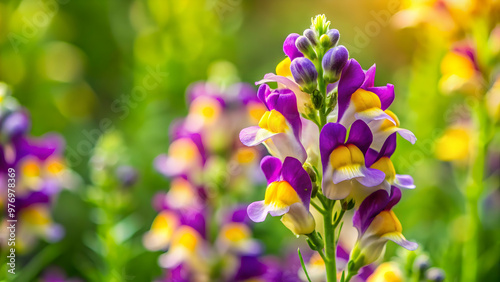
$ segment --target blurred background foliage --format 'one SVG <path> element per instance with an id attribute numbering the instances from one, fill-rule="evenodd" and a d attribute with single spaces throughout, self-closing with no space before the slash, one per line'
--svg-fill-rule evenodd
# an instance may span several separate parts
<path id="1" fill-rule="evenodd" d="M 448 121 L 448 109 L 458 104 L 456 96 L 443 96 L 439 90 L 440 62 L 449 47 L 440 36 L 412 30 L 397 30 L 383 17 L 393 15 L 400 7 L 400 1 L 383 0 L 325 1 L 282 1 L 194 0 L 186 1 L 142 0 L 14 0 L 0 2 L 0 79 L 12 87 L 14 96 L 31 112 L 34 136 L 51 131 L 60 132 L 67 140 L 67 156 L 69 165 L 82 176 L 84 183 L 92 183 L 89 159 L 99 136 L 111 129 L 119 131 L 123 139 L 125 162 L 139 169 L 139 182 L 130 191 L 133 205 L 124 211 L 125 215 L 134 214 L 140 231 L 132 240 L 134 253 L 126 264 L 125 273 L 136 281 L 149 281 L 162 273 L 156 262 L 159 253 L 146 252 L 141 244 L 141 234 L 149 228 L 155 213 L 150 202 L 155 192 L 168 189 L 168 182 L 153 170 L 153 159 L 168 148 L 168 127 L 172 120 L 187 113 L 184 93 L 190 83 L 208 78 L 213 62 L 223 60 L 233 63 L 243 81 L 254 82 L 273 69 L 283 59 L 282 42 L 289 33 L 299 32 L 308 26 L 313 15 L 324 12 L 341 34 L 340 44 L 344 44 L 365 69 L 377 62 L 376 84 L 394 83 L 396 91 L 394 110 L 405 126 L 416 134 L 418 141 L 414 147 L 405 142 L 399 142 L 394 161 L 397 171 L 414 176 L 418 189 L 407 191 L 396 211 L 402 220 L 407 238 L 416 240 L 431 257 L 434 265 L 445 269 L 453 282 L 459 274 L 461 249 L 464 206 L 460 188 L 461 177 L 452 174 L 452 164 L 437 161 L 434 152 L 434 143 L 443 133 Z M 26 277 L 35 278 L 47 265 L 58 265 L 71 277 L 87 277 L 85 272 L 94 264 L 86 236 L 96 231 L 91 208 L 83 191 L 64 191 L 55 208 L 55 220 L 65 226 L 67 234 L 63 241 L 49 247 L 47 243 L 40 244 L 33 254 L 22 258 L 20 269 L 29 273 Z M 500 279 L 499 260 L 499 202 L 496 194 L 495 204 L 480 212 L 483 220 L 481 281 L 496 281 Z M 277 244 L 268 232 L 288 233 L 274 218 L 256 227 L 256 233 L 266 244 L 270 252 L 281 253 L 284 242 Z M 395 246 L 389 243 L 386 258 L 395 255 Z M 152 85 L 145 85 L 145 78 L 153 76 Z M 498 180 L 491 180 L 492 186 L 498 190 Z M 482 196 L 485 200 L 493 188 Z"/>

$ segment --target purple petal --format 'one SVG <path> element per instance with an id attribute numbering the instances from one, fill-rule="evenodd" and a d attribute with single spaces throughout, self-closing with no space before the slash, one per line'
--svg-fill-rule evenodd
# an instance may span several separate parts
<path id="1" fill-rule="evenodd" d="M 400 189 L 394 186 L 391 187 L 391 192 L 388 203 L 384 209 L 384 210 L 388 211 L 390 210 L 400 201 L 402 194 Z"/>
<path id="2" fill-rule="evenodd" d="M 409 175 L 398 175 L 397 173 L 396 178 L 396 180 L 394 184 L 396 187 L 401 188 L 409 189 L 413 189 L 417 186 L 415 186 L 413 178 Z"/>
<path id="3" fill-rule="evenodd" d="M 268 211 L 267 207 L 264 203 L 264 201 L 258 201 L 250 204 L 247 209 L 247 213 L 250 219 L 255 222 L 263 222 L 265 219 L 267 215 Z"/>
<path id="4" fill-rule="evenodd" d="M 356 120 L 351 126 L 347 143 L 349 143 L 357 146 L 363 153 L 365 155 L 373 140 L 373 136 L 370 129 L 366 123 L 360 120 Z"/>
<path id="5" fill-rule="evenodd" d="M 387 138 L 382 147 L 380 151 L 378 152 L 373 149 L 369 149 L 366 155 L 365 162 L 367 167 L 369 167 L 379 160 L 380 158 L 384 157 L 388 157 L 390 158 L 394 152 L 396 148 L 396 141 L 397 137 L 395 133 L 393 133 Z"/>
<path id="6" fill-rule="evenodd" d="M 267 108 L 267 97 L 271 94 L 271 90 L 269 86 L 267 84 L 263 84 L 261 85 L 260 85 L 257 92 L 257 96 L 266 106 Z"/>
<path id="7" fill-rule="evenodd" d="M 360 205 L 358 210 L 356 210 L 353 216 L 353 225 L 358 229 L 360 237 L 366 231 L 373 220 L 380 212 L 384 210 L 386 206 L 389 201 L 389 195 L 386 191 L 382 190 L 377 190 L 368 196 Z"/>
<path id="8" fill-rule="evenodd" d="M 375 93 L 379 98 L 381 102 L 381 110 L 385 110 L 391 105 L 394 100 L 395 96 L 394 91 L 394 86 L 391 84 L 387 84 L 386 86 L 374 87 L 365 88 L 367 89 L 365 90 Z"/>
<path id="9" fill-rule="evenodd" d="M 267 101 L 269 109 L 274 109 L 281 113 L 290 124 L 296 137 L 299 140 L 302 126 L 297 106 L 297 100 L 294 93 L 288 89 L 281 89 L 277 90 L 274 90 L 271 95 L 268 96 Z"/>
<path id="10" fill-rule="evenodd" d="M 385 234 L 383 237 L 394 242 L 404 248 L 408 250 L 413 251 L 417 249 L 418 248 L 418 244 L 417 243 L 406 240 L 403 235 L 399 233 L 393 232 L 394 233 Z"/>
<path id="11" fill-rule="evenodd" d="M 375 169 L 367 168 L 362 169 L 363 176 L 365 177 L 361 177 L 357 178 L 358 182 L 363 185 L 367 187 L 373 187 L 382 183 L 385 179 L 385 173 L 379 170 Z"/>
<path id="12" fill-rule="evenodd" d="M 196 211 L 187 211 L 189 212 L 185 212 L 181 213 L 181 224 L 189 226 L 196 230 L 203 238 L 206 238 L 206 223 L 204 215 L 200 212 Z"/>
<path id="13" fill-rule="evenodd" d="M 303 169 L 302 164 L 299 160 L 291 157 L 287 157 L 283 163 L 282 172 L 283 179 L 289 183 L 295 190 L 302 201 L 302 202 L 308 211 L 309 207 L 312 189 L 312 184 L 309 176 L 307 172 Z"/>
<path id="14" fill-rule="evenodd" d="M 341 120 L 344 113 L 349 105 L 350 99 L 352 95 L 356 90 L 360 88 L 363 83 L 365 79 L 365 75 L 363 70 L 357 61 L 351 58 L 344 67 L 339 81 L 338 92 L 338 109 L 339 107 L 338 116 L 338 121 Z"/>
<path id="15" fill-rule="evenodd" d="M 410 130 L 398 128 L 397 131 L 400 135 L 403 138 L 408 141 L 412 144 L 416 144 L 415 143 L 417 139 L 416 137 Z"/>
<path id="16" fill-rule="evenodd" d="M 323 168 L 323 172 L 325 172 L 329 161 L 330 155 L 335 148 L 345 143 L 346 134 L 346 130 L 344 126 L 340 124 L 336 123 L 328 123 L 322 128 L 320 135 L 320 149 L 321 157 Z"/>
<path id="17" fill-rule="evenodd" d="M 297 39 L 300 35 L 296 33 L 293 33 L 288 35 L 284 42 L 283 46 L 283 50 L 286 55 L 293 61 L 295 58 L 299 57 L 303 57 L 303 55 L 297 48 L 295 44 L 295 43 Z"/>
<path id="18" fill-rule="evenodd" d="M 281 160 L 277 158 L 272 156 L 267 156 L 262 159 L 260 166 L 266 178 L 268 184 L 273 183 L 271 182 L 279 181 L 282 168 Z"/>
<path id="19" fill-rule="evenodd" d="M 263 129 L 258 126 L 250 126 L 252 127 L 245 128 L 240 132 L 239 137 L 241 143 L 245 145 L 250 147 L 255 146 L 260 144 L 266 140 L 280 133 L 273 133 L 267 130 Z"/>
<path id="20" fill-rule="evenodd" d="M 362 88 L 366 89 L 366 88 L 375 86 L 374 85 L 374 81 L 376 72 L 376 64 L 373 64 L 365 73 L 365 80 L 362 86 Z"/>

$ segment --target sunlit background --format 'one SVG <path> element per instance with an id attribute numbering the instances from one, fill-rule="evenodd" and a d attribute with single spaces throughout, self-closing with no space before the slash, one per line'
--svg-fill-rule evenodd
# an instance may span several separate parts
<path id="1" fill-rule="evenodd" d="M 470 109 L 485 102 L 492 110 L 488 112 L 491 128 L 498 127 L 500 88 L 492 88 L 499 70 L 500 32 L 500 12 L 498 3 L 490 1 L 482 7 L 474 1 L 448 4 L 449 17 L 442 16 L 439 3 L 448 1 L 357 0 L 351 1 L 284 1 L 196 0 L 189 1 L 137 0 L 78 1 L 74 0 L 15 0 L 0 2 L 0 80 L 8 86 L 14 98 L 29 111 L 32 121 L 31 135 L 38 137 L 48 132 L 59 132 L 66 140 L 66 165 L 75 172 L 74 187 L 62 190 L 53 206 L 52 218 L 66 230 L 63 239 L 55 243 L 40 240 L 18 257 L 17 281 L 36 281 L 52 270 L 76 279 L 99 281 L 109 262 L 100 254 L 99 233 L 104 204 L 92 192 L 99 181 L 95 171 L 98 164 L 89 160 L 97 154 L 93 149 L 105 133 L 110 140 L 100 146 L 114 152 L 122 165 L 133 166 L 138 172 L 138 179 L 134 186 L 110 195 L 127 194 L 126 205 L 119 208 L 127 234 L 117 252 L 127 258 L 117 276 L 129 281 L 152 281 L 164 273 L 157 263 L 160 253 L 144 249 L 142 238 L 157 214 L 151 201 L 158 191 L 168 191 L 169 181 L 154 169 L 153 160 L 168 150 L 170 125 L 173 120 L 187 114 L 186 90 L 191 83 L 228 73 L 232 80 L 253 83 L 272 71 L 285 56 L 282 50 L 283 41 L 290 32 L 302 33 L 315 14 L 325 14 L 341 33 L 340 44 L 345 45 L 365 70 L 376 62 L 377 68 L 376 85 L 391 83 L 395 85 L 396 99 L 392 109 L 406 127 L 414 132 L 418 139 L 415 145 L 400 141 L 393 161 L 398 172 L 413 175 L 417 189 L 404 191 L 403 201 L 396 208 L 407 237 L 419 243 L 418 254 L 427 254 L 433 267 L 443 268 L 448 281 L 464 281 L 464 246 L 470 240 L 477 242 L 477 281 L 498 281 L 500 277 L 500 195 L 499 187 L 500 150 L 498 134 L 492 137 L 486 156 L 483 185 L 471 210 L 466 190 L 471 160 L 476 154 L 476 127 Z M 305 246 L 274 218 L 254 227 L 254 236 L 264 242 L 266 252 L 282 258 L 296 253 L 297 246 Z M 479 69 L 466 70 L 468 63 L 449 54 L 456 45 L 469 42 L 475 49 Z M 404 257 L 393 244 L 388 244 L 385 258 Z M 245 202 L 262 198 L 262 187 Z M 8 279 L 5 264 L 2 264 L 0 277 Z M 470 227 L 471 213 L 476 226 Z"/>

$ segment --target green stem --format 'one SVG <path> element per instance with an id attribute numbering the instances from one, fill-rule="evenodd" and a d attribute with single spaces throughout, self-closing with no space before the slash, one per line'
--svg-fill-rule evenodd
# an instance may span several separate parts
<path id="1" fill-rule="evenodd" d="M 484 190 L 484 178 L 485 164 L 489 143 L 491 139 L 489 132 L 489 122 L 488 117 L 482 103 L 478 102 L 474 109 L 474 116 L 476 124 L 478 128 L 478 133 L 475 139 L 477 151 L 471 154 L 472 158 L 465 190 L 466 202 L 467 230 L 468 234 L 467 239 L 464 243 L 462 258 L 462 281 L 476 281 L 478 269 L 478 244 L 480 237 L 481 224 L 478 209 L 480 197 Z"/>
<path id="2" fill-rule="evenodd" d="M 333 220 L 332 215 L 335 202 L 336 201 L 328 200 L 326 202 L 327 206 L 324 207 L 326 211 L 324 215 L 324 221 L 325 243 L 325 250 L 326 258 L 325 262 L 327 277 L 327 282 L 337 281 L 336 258 L 335 233 L 335 228 L 333 224 Z"/>

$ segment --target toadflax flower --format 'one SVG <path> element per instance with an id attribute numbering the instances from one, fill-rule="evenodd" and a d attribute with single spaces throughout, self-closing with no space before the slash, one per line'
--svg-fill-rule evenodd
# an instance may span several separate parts
<path id="1" fill-rule="evenodd" d="M 355 265 L 365 265 L 374 262 L 382 253 L 386 242 L 390 240 L 409 250 L 415 250 L 419 244 L 406 240 L 402 233 L 402 226 L 398 219 L 391 208 L 398 203 L 401 197 L 401 192 L 398 188 L 393 186 L 390 194 L 383 190 L 376 191 L 367 197 L 355 212 L 353 218 L 353 224 L 358 231 L 358 237 L 357 242 L 351 254 L 351 260 L 353 260 Z"/>
<path id="2" fill-rule="evenodd" d="M 351 190 L 355 188 L 356 182 L 360 183 L 362 186 L 373 187 L 380 184 L 384 181 L 385 177 L 384 173 L 378 170 L 371 168 L 367 168 L 365 164 L 365 155 L 372 141 L 372 136 L 369 127 L 362 120 L 357 120 L 351 126 L 348 139 L 346 141 L 347 130 L 342 124 L 336 123 L 329 123 L 324 126 L 320 135 L 320 149 L 323 168 L 323 192 L 326 197 L 330 199 L 343 199 L 349 196 Z"/>
<path id="3" fill-rule="evenodd" d="M 259 98 L 265 103 L 268 109 L 263 115 L 260 120 L 258 126 L 253 126 L 246 128 L 241 131 L 239 136 L 242 143 L 247 146 L 254 146 L 263 143 L 267 148 L 271 154 L 282 160 L 290 156 L 304 162 L 307 156 L 304 148 L 300 141 L 302 126 L 300 115 L 298 111 L 295 96 L 293 92 L 286 89 L 272 90 L 266 85 L 262 85 L 259 89 L 258 94 Z"/>
<path id="4" fill-rule="evenodd" d="M 247 209 L 250 219 L 256 222 L 260 222 L 264 221 L 268 213 L 272 216 L 282 216 L 282 223 L 295 234 L 308 234 L 314 231 L 315 227 L 315 222 L 309 210 L 310 199 L 312 190 L 312 185 L 308 174 L 302 167 L 301 162 L 293 158 L 287 157 L 282 164 L 278 158 L 267 156 L 261 161 L 261 167 L 266 177 L 268 184 L 266 191 L 264 200 L 250 204 Z"/>

